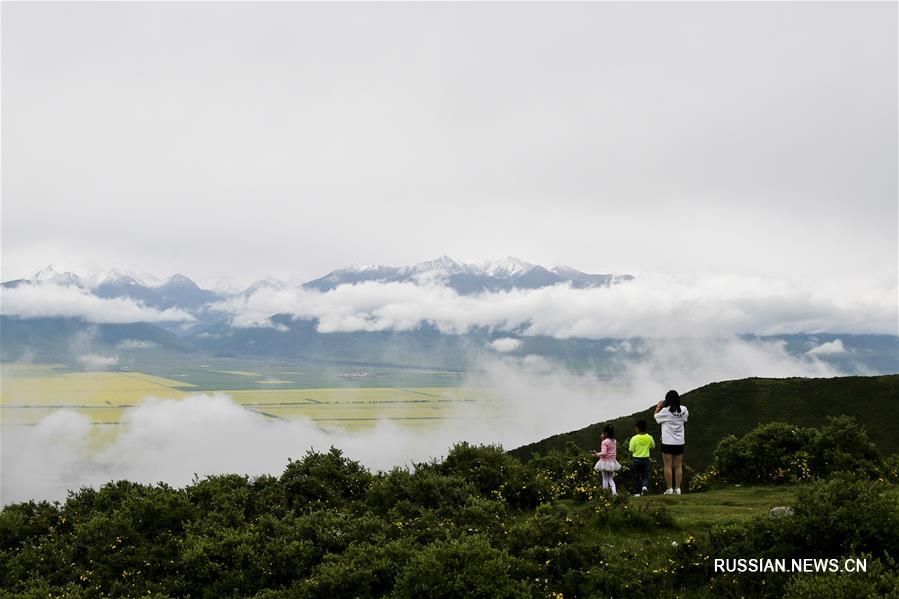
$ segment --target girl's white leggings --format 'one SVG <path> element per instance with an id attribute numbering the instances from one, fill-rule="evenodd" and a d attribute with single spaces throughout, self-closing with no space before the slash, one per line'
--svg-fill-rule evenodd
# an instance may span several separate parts
<path id="1" fill-rule="evenodd" d="M 600 472 L 602 473 L 603 488 L 611 488 L 612 494 L 615 495 L 617 494 L 617 490 L 615 482 L 613 477 L 615 473 L 604 471 Z"/>

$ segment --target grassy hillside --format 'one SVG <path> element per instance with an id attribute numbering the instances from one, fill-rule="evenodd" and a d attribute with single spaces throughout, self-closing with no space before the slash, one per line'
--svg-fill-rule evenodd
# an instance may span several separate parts
<path id="1" fill-rule="evenodd" d="M 886 454 L 899 452 L 899 437 L 894 413 L 899 406 L 899 374 L 873 377 L 848 377 L 824 379 L 768 379 L 754 378 L 710 384 L 682 395 L 682 403 L 689 408 L 690 417 L 686 430 L 686 463 L 698 470 L 706 468 L 713 461 L 715 446 L 726 434 L 744 435 L 761 423 L 780 421 L 802 426 L 821 426 L 827 417 L 845 414 L 853 416 L 866 428 L 872 441 Z M 511 454 L 526 461 L 534 453 L 563 448 L 569 441 L 586 450 L 598 448 L 602 421 L 579 430 L 558 435 L 512 450 Z M 649 424 L 649 431 L 659 442 L 661 430 L 652 417 L 654 405 L 641 412 L 610 420 L 618 432 L 619 444 L 625 444 L 633 432 L 633 422 L 644 418 Z"/>

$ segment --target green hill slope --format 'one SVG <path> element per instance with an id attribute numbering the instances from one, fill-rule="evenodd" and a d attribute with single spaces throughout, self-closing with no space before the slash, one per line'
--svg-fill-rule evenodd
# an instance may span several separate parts
<path id="1" fill-rule="evenodd" d="M 870 437 L 884 453 L 899 453 L 899 425 L 895 415 L 899 407 L 899 375 L 869 377 L 847 377 L 824 379 L 770 379 L 754 378 L 710 384 L 682 395 L 682 403 L 689 408 L 690 418 L 686 428 L 686 463 L 698 470 L 706 468 L 713 461 L 716 444 L 727 434 L 744 435 L 761 423 L 780 421 L 802 426 L 821 426 L 827 417 L 845 414 L 853 416 L 867 429 Z M 557 435 L 510 451 L 516 457 L 525 461 L 534 453 L 563 448 L 569 441 L 586 450 L 598 448 L 603 421 L 575 431 Z M 611 420 L 618 432 L 619 444 L 625 444 L 633 432 L 634 421 L 642 418 L 649 423 L 649 431 L 659 443 L 660 429 L 652 417 L 654 406 L 640 412 Z"/>

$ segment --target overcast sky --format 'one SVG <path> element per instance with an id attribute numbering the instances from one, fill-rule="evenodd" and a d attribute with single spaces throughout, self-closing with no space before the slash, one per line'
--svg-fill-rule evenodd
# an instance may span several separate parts
<path id="1" fill-rule="evenodd" d="M 225 277 L 250 280 L 268 274 L 308 279 L 351 263 L 408 264 L 444 254 L 471 261 L 512 255 L 549 266 L 559 263 L 594 272 L 724 273 L 771 276 L 806 281 L 867 276 L 894 285 L 897 265 L 897 44 L 895 3 L 500 4 L 2 3 L 2 279 L 28 275 L 50 262 L 66 267 L 122 267 L 164 275 L 179 271 L 206 283 Z"/>

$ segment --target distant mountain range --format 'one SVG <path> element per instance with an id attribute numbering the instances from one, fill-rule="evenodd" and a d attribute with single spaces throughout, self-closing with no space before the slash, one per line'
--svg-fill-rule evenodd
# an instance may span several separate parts
<path id="1" fill-rule="evenodd" d="M 462 294 L 518 289 L 534 289 L 562 284 L 566 284 L 576 288 L 605 287 L 633 279 L 632 275 L 600 274 L 589 274 L 564 266 L 549 269 L 511 257 L 505 259 L 477 264 L 460 262 L 445 256 L 436 259 L 402 267 L 382 266 L 352 266 L 331 272 L 323 277 L 304 283 L 303 288 L 327 292 L 340 286 L 369 282 L 403 282 L 419 284 L 429 281 L 443 284 Z M 159 284 L 148 284 L 136 276 L 115 271 L 99 278 L 90 279 L 71 272 L 60 272 L 49 266 L 28 279 L 18 279 L 2 283 L 3 288 L 14 288 L 26 284 L 52 284 L 80 287 L 102 298 L 131 298 L 147 306 L 160 309 L 179 308 L 195 314 L 209 304 L 234 296 L 248 296 L 264 288 L 284 289 L 290 285 L 274 278 L 262 280 L 237 293 L 203 289 L 186 276 L 178 274 Z"/>
<path id="2" fill-rule="evenodd" d="M 299 320 L 284 314 L 271 314 L 272 327 L 239 328 L 232 325 L 230 314 L 214 309 L 214 304 L 230 298 L 246 298 L 265 289 L 284 290 L 293 286 L 278 279 L 263 279 L 240 291 L 206 290 L 184 275 L 177 274 L 164 281 L 148 281 L 151 277 L 115 270 L 88 277 L 70 272 L 61 272 L 49 266 L 30 278 L 2 282 L 2 288 L 51 284 L 77 287 L 99 298 L 130 298 L 146 306 L 160 310 L 175 308 L 194 316 L 194 321 L 117 324 L 94 324 L 71 316 L 24 318 L 0 315 L 2 359 L 7 360 L 34 354 L 48 360 L 68 360 L 73 339 L 87 335 L 98 348 L 116 353 L 182 352 L 229 356 L 262 356 L 374 362 L 388 358 L 391 362 L 425 366 L 466 367 L 462 354 L 471 343 L 480 348 L 501 333 L 473 332 L 469 335 L 445 335 L 424 323 L 417 330 L 400 333 L 318 333 L 316 320 Z M 634 278 L 630 275 L 588 274 L 564 266 L 549 269 L 514 258 L 475 264 L 460 262 L 446 256 L 409 266 L 351 266 L 300 285 L 304 289 L 328 292 L 340 286 L 370 282 L 423 284 L 429 282 L 446 285 L 461 294 L 517 289 L 533 289 L 562 284 L 578 288 L 610 286 Z M 602 352 L 603 345 L 598 343 L 596 351 Z M 559 343 L 548 342 L 556 350 Z"/>
<path id="3" fill-rule="evenodd" d="M 405 267 L 375 266 L 354 266 L 334 271 L 321 278 L 305 283 L 303 287 L 327 291 L 344 284 L 353 284 L 370 281 L 383 282 L 416 282 L 435 279 L 463 294 L 516 289 L 533 289 L 562 284 L 567 284 L 577 288 L 594 287 L 603 287 L 633 279 L 632 275 L 598 274 L 588 274 L 562 265 L 549 269 L 511 257 L 501 260 L 484 262 L 479 264 L 460 262 L 445 255 L 436 259 Z"/>
<path id="4" fill-rule="evenodd" d="M 202 288 L 188 278 L 178 274 L 164 281 L 152 281 L 149 277 L 114 270 L 90 278 L 48 267 L 30 278 L 1 283 L 6 290 L 24 285 L 54 284 L 77 287 L 99 298 L 130 298 L 158 310 L 174 308 L 190 313 L 195 320 L 170 322 L 94 323 L 72 316 L 21 317 L 0 314 L 0 359 L 5 360 L 35 359 L 39 361 L 77 363 L 78 356 L 88 350 L 122 357 L 122 361 L 179 360 L 187 355 L 405 365 L 413 367 L 467 369 L 482 351 L 494 352 L 493 341 L 508 337 L 518 341 L 507 353 L 513 356 L 537 355 L 551 358 L 574 368 L 608 373 L 631 354 L 614 339 L 558 339 L 523 334 L 521 330 L 472 329 L 462 334 L 447 334 L 425 321 L 411 331 L 318 332 L 318 320 L 295 318 L 288 314 L 271 314 L 269 326 L 243 328 L 233 325 L 230 313 L 211 308 L 214 303 L 233 298 L 248 297 L 264 289 L 284 290 L 297 287 L 276 279 L 263 279 L 240 291 L 217 291 Z M 370 282 L 423 284 L 432 280 L 448 286 L 461 294 L 539 288 L 562 284 L 578 288 L 611 286 L 633 279 L 630 275 L 584 273 L 564 266 L 549 269 L 513 258 L 477 264 L 458 262 L 447 256 L 409 266 L 350 266 L 303 284 L 302 288 L 326 292 L 339 286 Z M 781 336 L 790 355 L 802 356 L 821 343 L 839 341 L 846 351 L 817 357 L 848 372 L 890 373 L 896 371 L 896 337 L 887 335 L 818 335 Z"/>

